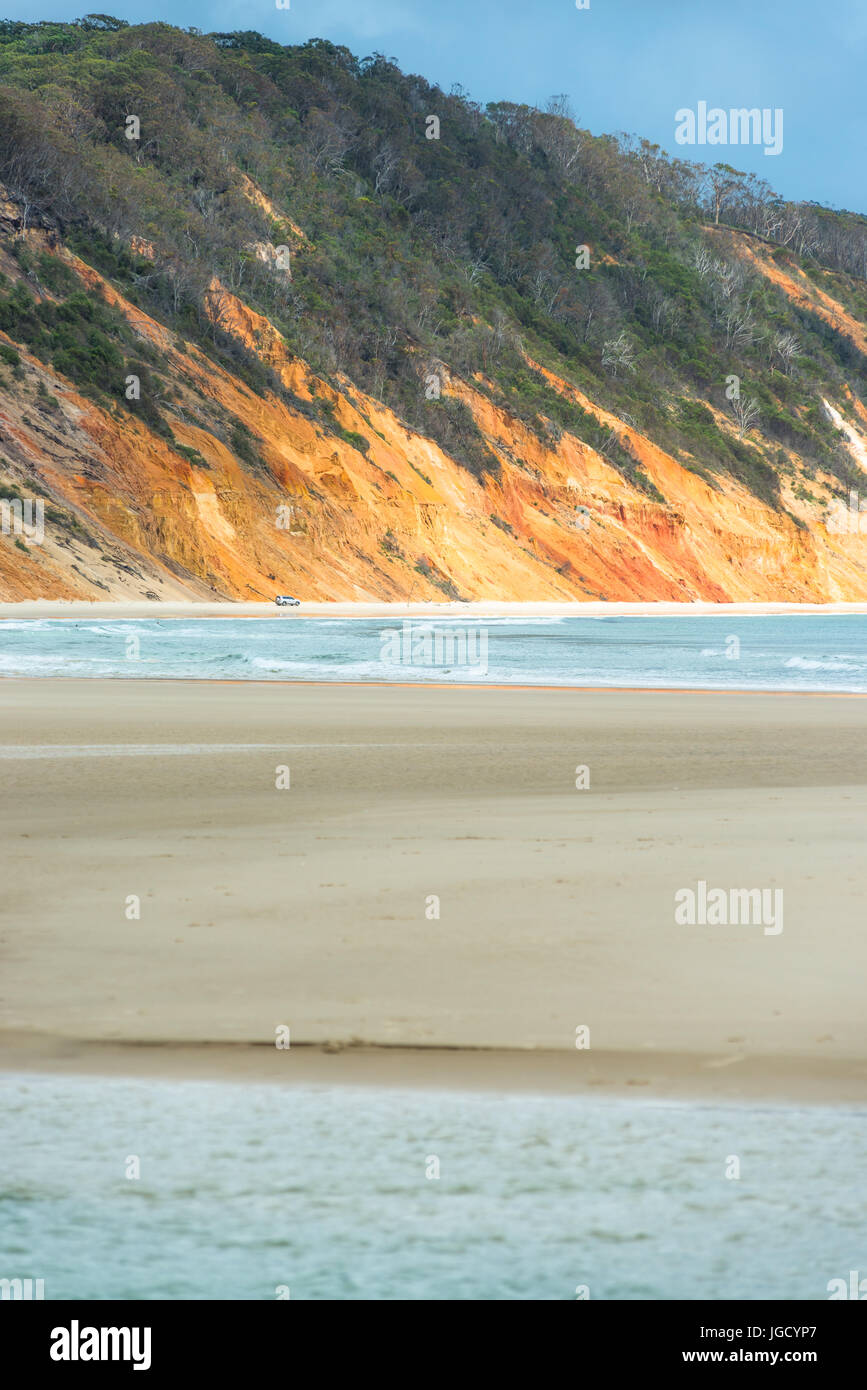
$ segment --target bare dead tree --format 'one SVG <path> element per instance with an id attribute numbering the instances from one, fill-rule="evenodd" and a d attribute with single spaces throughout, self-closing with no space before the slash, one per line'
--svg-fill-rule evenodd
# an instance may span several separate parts
<path id="1" fill-rule="evenodd" d="M 611 369 L 612 373 L 615 377 L 621 372 L 635 371 L 635 355 L 634 350 L 625 332 L 621 331 L 617 338 L 606 340 L 603 346 L 602 359 L 602 365 Z"/>
<path id="2" fill-rule="evenodd" d="M 749 347 L 756 339 L 754 314 L 751 305 L 748 300 L 746 303 L 736 302 L 729 307 L 724 316 L 723 321 L 726 333 L 726 346 L 729 350 Z"/>
<path id="3" fill-rule="evenodd" d="M 773 341 L 773 352 L 780 364 L 783 373 L 788 375 L 796 356 L 798 356 L 801 350 L 799 341 L 792 333 L 784 333 L 775 337 Z"/>
<path id="4" fill-rule="evenodd" d="M 742 438 L 757 424 L 759 417 L 759 409 L 757 404 L 752 400 L 744 396 L 739 396 L 730 402 L 732 411 L 738 428 L 738 438 Z"/>

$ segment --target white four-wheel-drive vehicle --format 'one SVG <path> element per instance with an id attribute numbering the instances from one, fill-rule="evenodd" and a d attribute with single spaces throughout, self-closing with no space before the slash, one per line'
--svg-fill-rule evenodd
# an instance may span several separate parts
<path id="1" fill-rule="evenodd" d="M 275 598 L 275 603 L 279 606 L 300 606 L 300 600 L 291 596 L 285 595 L 277 595 Z"/>

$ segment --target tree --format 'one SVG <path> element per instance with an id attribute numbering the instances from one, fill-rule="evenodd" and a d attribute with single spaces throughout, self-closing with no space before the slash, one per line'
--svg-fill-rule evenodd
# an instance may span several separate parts
<path id="1" fill-rule="evenodd" d="M 102 14 L 93 13 L 84 16 L 75 22 L 78 26 L 86 31 L 116 32 L 129 26 L 127 21 Z"/>
<path id="2" fill-rule="evenodd" d="M 581 146 L 581 138 L 576 128 L 568 97 L 564 93 L 550 98 L 545 114 L 540 113 L 534 124 L 535 141 L 561 175 L 568 176 L 577 162 Z"/>
<path id="3" fill-rule="evenodd" d="M 705 190 L 709 199 L 715 225 L 719 224 L 721 212 L 741 189 L 746 175 L 727 164 L 718 163 L 707 170 L 705 177 Z"/>
<path id="4" fill-rule="evenodd" d="M 738 428 L 738 437 L 741 438 L 757 424 L 759 417 L 759 408 L 755 401 L 744 396 L 740 395 L 729 402 Z"/>
<path id="5" fill-rule="evenodd" d="M 797 338 L 791 333 L 781 333 L 773 341 L 773 350 L 775 355 L 780 363 L 782 371 L 787 375 L 790 370 L 794 359 L 801 352 L 800 344 Z"/>
<path id="6" fill-rule="evenodd" d="M 615 378 L 620 372 L 635 371 L 634 360 L 635 356 L 634 350 L 625 333 L 622 331 L 617 337 L 606 341 L 603 346 L 602 359 L 602 365 L 610 368 Z"/>

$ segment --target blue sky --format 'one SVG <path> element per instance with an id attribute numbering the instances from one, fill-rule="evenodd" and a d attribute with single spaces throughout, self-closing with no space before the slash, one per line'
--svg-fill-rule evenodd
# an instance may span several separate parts
<path id="1" fill-rule="evenodd" d="M 321 36 L 346 45 L 360 56 L 379 51 L 446 89 L 458 82 L 481 102 L 504 99 L 541 105 L 554 93 L 568 92 L 578 121 L 596 133 L 625 130 L 643 135 L 674 153 L 711 162 L 720 159 L 759 174 L 784 195 L 867 213 L 867 102 L 863 96 L 867 71 L 867 0 L 590 0 L 590 9 L 577 11 L 574 0 L 291 0 L 291 8 L 279 11 L 274 0 L 101 0 L 107 11 L 134 23 L 157 19 L 206 31 L 254 29 L 280 42 L 297 43 Z M 701 100 L 713 107 L 783 108 L 784 137 L 782 154 L 765 156 L 761 146 L 681 148 L 674 143 L 675 111 L 695 107 Z M 17 19 L 71 19 L 87 11 L 85 5 L 58 0 L 22 0 L 7 12 Z"/>

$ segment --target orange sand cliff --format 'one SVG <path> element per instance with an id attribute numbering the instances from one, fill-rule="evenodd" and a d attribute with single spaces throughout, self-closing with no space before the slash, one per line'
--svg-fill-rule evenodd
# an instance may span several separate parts
<path id="1" fill-rule="evenodd" d="M 784 487 L 783 501 L 805 529 L 726 477 L 712 487 L 644 436 L 547 371 L 545 376 L 618 434 L 666 501 L 656 503 L 630 484 L 599 453 L 567 434 L 551 448 L 472 386 L 446 376 L 444 389 L 464 399 L 502 468 L 500 480 L 481 483 L 430 440 L 410 431 L 388 410 L 347 383 L 339 393 L 316 379 L 303 361 L 289 355 L 275 327 L 214 281 L 209 294 L 209 309 L 220 326 L 254 349 L 300 399 L 312 392 L 333 399 L 338 424 L 370 441 L 367 455 L 270 395 L 263 398 L 148 317 L 69 252 L 51 248 L 166 355 L 179 397 L 174 404 L 188 422 L 171 424 L 178 443 L 201 454 L 205 466 L 181 456 L 119 404 L 112 412 L 83 397 L 51 368 L 21 349 L 24 376 L 0 394 L 0 482 L 43 496 L 74 524 L 47 524 L 44 544 L 16 545 L 14 536 L 0 535 L 0 599 L 125 597 L 267 599 L 280 590 L 317 600 L 476 599 L 550 600 L 574 598 L 836 601 L 867 598 L 867 534 L 831 534 L 825 524 L 828 500 L 841 492 L 835 480 L 811 481 L 813 500 L 805 503 Z M 792 278 L 761 252 L 745 246 L 744 253 L 792 294 L 854 337 L 865 330 L 828 296 Z M 261 440 L 262 470 L 243 465 L 206 425 L 229 412 Z M 847 423 L 847 446 L 861 468 L 867 437 L 865 413 L 855 408 L 858 429 Z M 48 412 L 34 394 L 40 379 L 60 405 Z M 852 420 L 850 401 L 827 402 Z M 19 274 L 11 258 L 0 256 L 6 274 Z"/>

